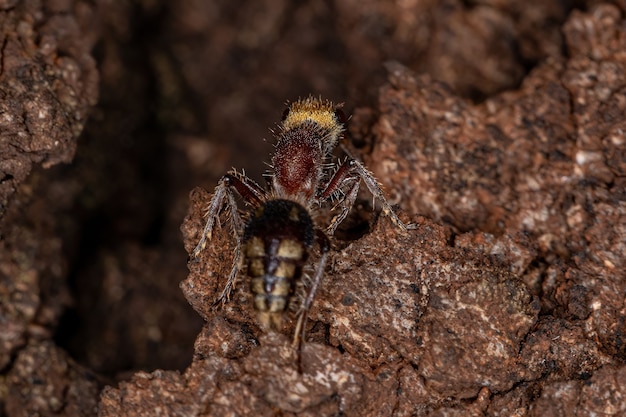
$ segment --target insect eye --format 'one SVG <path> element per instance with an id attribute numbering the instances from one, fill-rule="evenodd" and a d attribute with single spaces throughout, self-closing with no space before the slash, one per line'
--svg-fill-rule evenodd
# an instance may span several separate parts
<path id="1" fill-rule="evenodd" d="M 288 116 L 290 112 L 290 108 L 288 106 L 284 111 L 282 115 L 281 121 L 285 121 Z"/>
<path id="2" fill-rule="evenodd" d="M 340 109 L 336 109 L 334 113 L 335 113 L 335 116 L 338 122 L 345 125 L 347 120 L 346 119 L 345 113 Z"/>

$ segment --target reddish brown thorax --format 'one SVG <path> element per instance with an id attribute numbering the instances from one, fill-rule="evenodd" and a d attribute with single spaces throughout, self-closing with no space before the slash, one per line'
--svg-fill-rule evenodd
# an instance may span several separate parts
<path id="1" fill-rule="evenodd" d="M 319 127 L 313 122 L 309 122 L 300 127 L 285 132 L 280 136 L 276 147 L 276 151 L 272 159 L 272 164 L 274 168 L 273 188 L 277 197 L 289 197 L 308 202 L 313 198 L 321 175 L 324 155 L 322 149 L 322 144 L 319 138 Z"/>

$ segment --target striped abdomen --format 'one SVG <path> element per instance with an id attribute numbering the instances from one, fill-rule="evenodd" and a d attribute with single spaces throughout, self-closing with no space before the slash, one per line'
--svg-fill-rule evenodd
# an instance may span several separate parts
<path id="1" fill-rule="evenodd" d="M 256 210 L 248 221 L 244 233 L 244 255 L 255 307 L 259 315 L 259 320 L 264 327 L 276 329 L 280 328 L 282 314 L 286 311 L 308 257 L 314 238 L 314 228 L 312 220 L 306 209 L 298 203 L 288 200 L 277 199 L 267 201 Z"/>

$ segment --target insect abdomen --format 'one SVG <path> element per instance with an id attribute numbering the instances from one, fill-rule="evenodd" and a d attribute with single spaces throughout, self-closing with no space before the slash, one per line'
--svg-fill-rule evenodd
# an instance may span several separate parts
<path id="1" fill-rule="evenodd" d="M 257 209 L 247 223 L 244 234 L 244 254 L 255 308 L 259 314 L 259 319 L 263 326 L 276 329 L 280 327 L 282 315 L 287 309 L 291 298 L 302 275 L 302 269 L 306 262 L 313 243 L 314 235 L 313 223 L 306 209 L 293 201 L 277 199 L 267 201 Z"/>

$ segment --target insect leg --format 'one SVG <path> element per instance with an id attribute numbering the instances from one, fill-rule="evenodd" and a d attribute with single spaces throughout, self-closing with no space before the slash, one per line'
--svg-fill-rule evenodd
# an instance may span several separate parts
<path id="1" fill-rule="evenodd" d="M 297 349 L 298 355 L 298 362 L 300 368 L 300 354 L 303 343 L 305 339 L 305 327 L 308 316 L 308 313 L 313 302 L 318 288 L 321 282 L 330 249 L 330 241 L 323 231 L 318 229 L 316 232 L 316 241 L 320 248 L 321 255 L 312 280 L 310 288 L 299 315 L 294 334 L 293 346 Z"/>
<path id="2" fill-rule="evenodd" d="M 341 212 L 332 218 L 331 222 L 327 228 L 327 234 L 333 235 L 336 229 L 342 221 L 346 218 L 354 204 L 358 195 L 358 192 L 360 184 L 360 178 L 352 178 L 345 181 L 347 182 L 351 181 L 352 183 L 349 190 L 343 199 L 339 204 L 341 207 Z"/>
<path id="3" fill-rule="evenodd" d="M 380 184 L 373 175 L 373 174 L 366 169 L 362 164 L 355 160 L 351 160 L 351 164 L 352 168 L 363 181 L 368 189 L 375 199 L 378 199 L 381 203 L 383 207 L 383 213 L 389 216 L 393 223 L 401 229 L 403 230 L 414 229 L 418 226 L 414 224 L 407 224 L 403 223 L 393 210 L 391 206 L 385 198 Z"/>
<path id="4" fill-rule="evenodd" d="M 239 272 L 242 266 L 241 250 L 242 242 L 242 238 L 243 222 L 236 208 L 236 202 L 233 193 L 228 193 L 228 204 L 231 224 L 236 243 L 236 247 L 234 253 L 233 265 L 227 282 L 219 297 L 213 302 L 212 306 L 216 306 L 220 304 L 224 304 L 230 299 L 230 295 L 233 289 Z"/>
<path id="5" fill-rule="evenodd" d="M 211 238 L 214 225 L 219 216 L 219 213 L 223 205 L 225 196 L 231 193 L 228 183 L 228 179 L 225 175 L 219 182 L 211 199 L 206 213 L 207 221 L 203 230 L 201 238 L 199 242 L 192 252 L 192 258 L 196 259 L 201 251 L 205 248 L 207 243 Z"/>
<path id="6" fill-rule="evenodd" d="M 345 218 L 354 204 L 357 195 L 360 182 L 358 176 L 351 173 L 351 167 L 347 160 L 346 162 L 342 163 L 319 196 L 319 201 L 324 201 L 330 198 L 335 194 L 341 192 L 346 186 L 346 185 L 351 183 L 349 190 L 341 202 L 342 210 L 338 215 L 334 216 L 330 224 L 327 228 L 327 233 L 333 235 L 337 227 Z"/>
<path id="7" fill-rule="evenodd" d="M 245 202 L 252 205 L 259 205 L 265 197 L 265 193 L 262 188 L 246 176 L 235 171 L 231 171 L 222 177 L 219 182 L 212 197 L 207 210 L 207 220 L 200 240 L 192 253 L 192 258 L 197 258 L 199 254 L 206 246 L 207 242 L 211 239 L 213 230 L 215 223 L 219 221 L 220 212 L 223 206 L 226 206 L 229 214 L 229 219 L 236 243 L 233 265 L 227 282 L 223 290 L 218 298 L 213 304 L 214 306 L 227 301 L 234 286 L 238 273 L 241 268 L 241 243 L 244 224 L 237 207 L 237 202 L 233 190 L 237 191 Z"/>
<path id="8" fill-rule="evenodd" d="M 348 194 L 342 203 L 343 207 L 342 212 L 334 218 L 329 227 L 329 233 L 334 231 L 338 225 L 346 216 L 354 204 L 361 179 L 363 181 L 375 200 L 377 199 L 381 202 L 383 213 L 390 217 L 393 223 L 403 230 L 411 229 L 415 229 L 416 225 L 403 223 L 396 214 L 386 199 L 382 190 L 381 186 L 371 172 L 368 171 L 361 163 L 354 159 L 349 158 L 342 164 L 328 184 L 327 188 L 322 192 L 321 199 L 327 198 L 335 192 L 351 182 L 356 181 L 356 185 L 353 184 Z M 355 193 L 353 197 L 350 193 Z"/>
<path id="9" fill-rule="evenodd" d="M 206 246 L 207 242 L 211 239 L 214 226 L 219 217 L 220 211 L 226 198 L 227 207 L 230 213 L 234 232 L 240 235 L 243 224 L 237 210 L 237 206 L 232 189 L 234 188 L 242 197 L 246 202 L 256 205 L 260 204 L 265 194 L 261 187 L 252 180 L 235 171 L 231 171 L 223 176 L 220 180 L 211 199 L 206 215 L 207 219 L 200 241 L 192 252 L 192 257 L 197 258 L 199 254 Z"/>
<path id="10" fill-rule="evenodd" d="M 245 172 L 239 173 L 233 170 L 228 172 L 224 177 L 227 177 L 229 182 L 229 186 L 235 188 L 247 204 L 258 205 L 266 199 L 266 193 L 264 189 L 254 181 L 246 176 Z"/>

